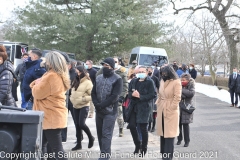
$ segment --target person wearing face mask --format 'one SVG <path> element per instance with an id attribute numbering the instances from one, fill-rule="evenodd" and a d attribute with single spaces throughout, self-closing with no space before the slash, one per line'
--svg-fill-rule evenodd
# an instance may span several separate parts
<path id="1" fill-rule="evenodd" d="M 93 66 L 93 62 L 91 60 L 87 60 L 85 64 L 84 65 L 85 68 L 89 74 L 90 78 L 92 82 L 93 85 L 95 83 L 97 70 L 92 67 Z M 92 118 L 94 113 L 94 108 L 95 108 L 91 100 L 90 105 L 90 109 L 88 118 Z"/>
<path id="2" fill-rule="evenodd" d="M 151 102 L 154 98 L 155 96 L 155 92 L 154 83 L 148 75 L 147 68 L 143 66 L 140 66 L 136 75 L 136 78 L 132 80 L 130 84 L 129 83 L 128 97 L 131 99 L 130 104 L 126 110 L 126 119 L 125 121 L 129 123 L 129 127 L 135 146 L 134 154 L 139 154 L 140 151 L 142 157 L 145 155 L 147 151 L 148 139 L 148 134 L 147 125 L 148 125 L 152 109 L 151 106 Z M 137 130 L 137 126 L 141 127 L 139 128 L 141 129 Z M 142 146 L 140 140 L 140 138 L 142 141 Z M 141 134 L 137 133 L 141 131 Z M 141 138 L 138 136 L 142 136 Z"/>
<path id="3" fill-rule="evenodd" d="M 181 82 L 178 76 L 172 66 L 173 65 L 167 65 L 162 68 L 162 79 L 160 83 L 159 95 L 157 101 L 156 100 L 157 110 L 157 117 L 156 121 L 157 125 L 157 133 L 160 137 L 160 153 L 168 155 L 169 156 L 162 158 L 165 160 L 172 160 L 174 151 L 174 138 L 178 136 L 179 136 L 179 103 L 181 99 L 182 87 Z"/>
<path id="4" fill-rule="evenodd" d="M 189 123 L 192 123 L 193 121 L 193 114 L 194 113 L 190 114 L 185 111 L 181 109 L 184 108 L 186 108 L 186 104 L 190 104 L 193 105 L 193 104 L 192 100 L 195 94 L 195 82 L 193 78 L 192 79 L 190 74 L 182 74 L 181 78 L 182 90 L 181 100 L 179 104 L 180 108 L 180 113 L 179 130 L 179 134 L 177 138 L 178 139 L 177 144 L 178 145 L 180 145 L 183 138 L 184 136 L 184 143 L 185 141 L 184 147 L 188 147 L 190 142 L 190 132 Z M 182 131 L 183 128 L 183 133 Z"/>
<path id="5" fill-rule="evenodd" d="M 15 73 L 15 74 L 18 78 L 19 83 L 20 81 L 20 89 L 22 102 L 21 104 L 21 108 L 26 108 L 27 104 L 27 101 L 25 101 L 23 89 L 23 83 L 22 85 L 23 81 L 24 75 L 26 71 L 26 67 L 25 63 L 28 59 L 28 55 L 29 54 L 25 53 L 22 55 L 22 59 L 23 63 L 19 64 L 16 69 L 14 73 Z"/>
<path id="6" fill-rule="evenodd" d="M 41 62 L 44 61 L 41 59 L 42 53 L 39 49 L 33 48 L 35 49 L 33 49 L 29 51 L 29 55 L 28 59 L 25 63 L 26 67 L 26 71 L 24 75 L 22 84 L 23 92 L 25 100 L 27 103 L 26 109 L 28 110 L 32 110 L 34 99 L 33 101 L 32 91 L 29 85 L 35 80 L 41 77 L 46 71 L 45 67 L 44 67 L 41 66 Z M 49 67 L 47 66 L 46 66 L 47 69 Z"/>
<path id="7" fill-rule="evenodd" d="M 88 149 L 89 148 L 93 146 L 95 138 L 92 135 L 90 130 L 86 124 L 86 119 L 88 115 L 90 102 L 91 100 L 91 93 L 93 85 L 91 80 L 87 72 L 84 68 L 84 66 L 77 66 L 76 69 L 77 76 L 76 77 L 72 84 L 72 87 L 70 99 L 72 103 L 74 108 L 73 110 L 76 127 L 77 142 L 76 146 L 72 149 L 72 151 L 82 149 L 82 143 L 81 145 L 82 135 L 82 130 L 86 133 L 89 139 Z"/>
<path id="8" fill-rule="evenodd" d="M 148 68 L 148 76 L 151 77 L 152 81 L 153 80 L 155 87 L 156 92 L 156 96 L 152 102 L 153 102 L 152 105 L 152 111 L 151 115 L 152 115 L 150 118 L 148 127 L 148 131 L 154 132 L 155 131 L 155 127 L 157 114 L 157 108 L 155 104 L 155 102 L 157 98 L 157 96 L 159 89 L 160 84 L 158 83 L 160 82 L 158 78 L 157 77 L 153 75 L 153 71 L 152 67 L 148 67 L 147 70 Z"/>
<path id="9" fill-rule="evenodd" d="M 190 76 L 191 74 L 191 78 L 193 78 L 195 80 L 197 76 L 197 71 L 195 69 L 194 64 L 190 64 L 189 71 Z"/>
<path id="10" fill-rule="evenodd" d="M 233 74 L 232 74 L 229 76 L 228 85 L 229 90 L 231 99 L 231 103 L 232 103 L 230 107 L 238 107 L 238 94 L 236 93 L 237 83 L 238 74 L 237 73 L 237 68 L 233 68 Z M 234 98 L 235 96 L 235 100 L 234 102 Z"/>
<path id="11" fill-rule="evenodd" d="M 183 64 L 182 63 L 181 67 L 179 67 L 177 71 L 176 71 L 179 77 L 180 78 L 183 73 L 189 73 L 187 67 L 187 65 Z"/>
<path id="12" fill-rule="evenodd" d="M 127 76 L 128 80 L 133 73 L 134 75 L 134 70 L 137 65 L 137 61 L 135 59 L 133 62 L 132 60 L 132 64 L 131 68 L 129 68 Z"/>
<path id="13" fill-rule="evenodd" d="M 0 103 L 3 105 L 11 106 L 15 106 L 17 107 L 16 103 L 12 95 L 12 87 L 14 76 L 14 68 L 12 63 L 7 60 L 8 56 L 6 50 L 6 48 L 2 45 L 0 45 L 0 92 Z"/>
<path id="14" fill-rule="evenodd" d="M 102 70 L 103 74 L 99 74 L 96 78 L 96 82 L 93 87 L 91 95 L 93 103 L 95 107 L 96 113 L 95 120 L 96 118 L 96 125 L 99 144 L 101 154 L 99 160 L 108 160 L 110 159 L 111 151 L 111 144 L 115 122 L 117 118 L 118 112 L 118 108 L 119 98 L 122 92 L 123 81 L 121 77 L 114 72 L 115 64 L 115 62 L 113 58 L 109 57 L 102 62 L 100 63 L 103 65 Z"/>

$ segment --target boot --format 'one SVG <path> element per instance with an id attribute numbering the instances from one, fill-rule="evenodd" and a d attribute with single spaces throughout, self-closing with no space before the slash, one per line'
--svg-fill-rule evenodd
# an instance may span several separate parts
<path id="1" fill-rule="evenodd" d="M 119 137 L 123 137 L 123 128 L 119 128 Z"/>
<path id="2" fill-rule="evenodd" d="M 136 145 L 138 146 L 135 146 L 134 154 L 138 154 L 140 151 L 140 145 Z"/>
<path id="3" fill-rule="evenodd" d="M 79 144 L 78 142 L 74 148 L 72 148 L 72 151 L 81 150 L 82 148 L 81 141 Z"/>
<path id="4" fill-rule="evenodd" d="M 184 145 L 184 147 L 188 147 L 189 146 L 189 142 L 186 142 Z"/>
<path id="5" fill-rule="evenodd" d="M 95 138 L 92 136 L 93 137 L 89 139 L 89 141 L 88 148 L 92 148 L 93 147 Z"/>
<path id="6" fill-rule="evenodd" d="M 141 154 L 142 157 L 144 157 L 147 151 L 147 146 L 143 146 L 145 147 L 142 147 Z"/>
<path id="7" fill-rule="evenodd" d="M 181 143 L 181 141 L 177 141 L 177 145 L 180 145 Z"/>

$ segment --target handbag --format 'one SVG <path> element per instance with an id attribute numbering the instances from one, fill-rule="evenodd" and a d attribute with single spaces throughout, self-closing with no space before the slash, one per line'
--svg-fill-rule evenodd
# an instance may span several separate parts
<path id="1" fill-rule="evenodd" d="M 196 108 L 190 104 L 187 104 L 186 106 L 185 100 L 184 98 L 183 103 L 185 105 L 181 105 L 181 109 L 186 112 L 190 114 L 194 113 L 193 112 Z"/>
<path id="2" fill-rule="evenodd" d="M 127 97 L 129 96 L 126 96 L 124 101 L 122 105 L 123 107 L 128 108 L 128 107 L 130 103 L 130 98 Z"/>

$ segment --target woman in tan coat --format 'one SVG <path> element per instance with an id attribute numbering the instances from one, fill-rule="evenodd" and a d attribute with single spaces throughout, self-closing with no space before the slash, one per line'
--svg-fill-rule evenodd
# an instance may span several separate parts
<path id="1" fill-rule="evenodd" d="M 59 159 L 67 160 L 62 156 L 58 157 L 59 153 L 63 154 L 64 150 L 63 149 L 61 137 L 61 130 L 67 126 L 67 114 L 68 116 L 66 105 L 65 107 L 66 102 L 65 101 L 66 97 L 65 95 L 66 91 L 70 88 L 70 83 L 67 65 L 66 61 L 62 55 L 57 52 L 53 51 L 46 54 L 46 67 L 48 71 L 40 78 L 32 82 L 30 86 L 32 89 L 32 94 L 34 98 L 34 103 L 33 110 L 40 111 L 44 111 L 43 128 L 42 145 L 42 149 L 43 153 L 47 153 L 47 144 L 49 144 L 52 150 L 55 154 L 55 158 L 58 160 Z"/>
<path id="2" fill-rule="evenodd" d="M 174 138 L 178 136 L 179 134 L 179 103 L 181 99 L 181 92 L 182 88 L 180 79 L 178 79 L 178 76 L 171 65 L 164 66 L 162 70 L 162 79 L 160 83 L 159 96 L 156 102 L 157 106 L 157 134 L 161 136 L 161 151 L 160 151 L 163 155 L 163 159 L 170 160 L 173 158 L 174 144 Z"/>
<path id="3" fill-rule="evenodd" d="M 91 98 L 91 93 L 93 86 L 92 82 L 87 72 L 84 67 L 85 66 L 77 66 L 76 69 L 77 76 L 73 82 L 72 86 L 71 95 L 70 99 L 72 103 L 74 108 L 73 110 L 76 126 L 77 143 L 75 147 L 71 149 L 73 150 L 71 151 L 82 149 L 81 138 L 82 140 L 82 130 L 86 133 L 89 139 L 88 149 L 89 148 L 93 146 L 95 138 L 92 135 L 90 130 L 86 124 L 86 119 L 88 115 Z"/>

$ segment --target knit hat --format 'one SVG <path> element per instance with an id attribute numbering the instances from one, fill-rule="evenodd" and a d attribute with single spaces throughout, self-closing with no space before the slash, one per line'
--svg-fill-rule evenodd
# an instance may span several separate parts
<path id="1" fill-rule="evenodd" d="M 102 66 L 104 64 L 110 65 L 113 70 L 115 67 L 115 62 L 113 58 L 111 57 L 107 57 L 109 58 L 104 59 L 102 63 L 101 61 Z"/>

